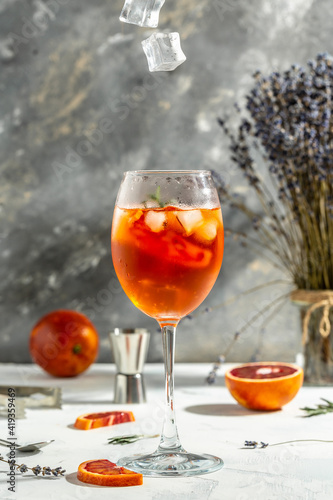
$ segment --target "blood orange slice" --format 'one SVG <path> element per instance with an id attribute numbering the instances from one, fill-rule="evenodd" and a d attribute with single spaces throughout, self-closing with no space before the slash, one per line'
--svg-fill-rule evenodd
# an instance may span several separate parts
<path id="1" fill-rule="evenodd" d="M 303 383 L 303 370 L 294 364 L 275 362 L 259 362 L 241 365 L 227 371 L 225 375 L 225 379 L 226 385 L 232 395 L 240 405 L 253 410 L 277 410 L 292 400 L 296 395 Z"/>
<path id="2" fill-rule="evenodd" d="M 79 416 L 76 420 L 74 427 L 83 430 L 87 430 L 101 427 L 105 426 L 109 426 L 128 422 L 135 421 L 134 414 L 130 411 L 109 411 L 107 412 L 89 413 Z"/>
<path id="3" fill-rule="evenodd" d="M 92 460 L 81 463 L 78 468 L 77 477 L 80 481 L 87 483 L 104 486 L 109 486 L 120 487 L 142 485 L 143 483 L 143 478 L 142 474 L 120 467 L 106 459 L 99 460 Z"/>

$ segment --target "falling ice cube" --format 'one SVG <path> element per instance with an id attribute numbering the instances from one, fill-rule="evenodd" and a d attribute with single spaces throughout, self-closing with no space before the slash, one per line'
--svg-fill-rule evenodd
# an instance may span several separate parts
<path id="1" fill-rule="evenodd" d="M 124 22 L 137 25 L 143 27 L 147 27 L 154 28 L 158 26 L 159 17 L 159 13 L 165 1 L 166 0 L 126 0 L 124 5 L 119 19 Z"/>
<path id="2" fill-rule="evenodd" d="M 142 42 L 143 49 L 146 55 L 150 72 L 161 71 L 172 71 L 186 60 L 186 57 L 181 49 L 179 33 L 173 32 L 175 33 L 154 33 L 147 39 Z"/>

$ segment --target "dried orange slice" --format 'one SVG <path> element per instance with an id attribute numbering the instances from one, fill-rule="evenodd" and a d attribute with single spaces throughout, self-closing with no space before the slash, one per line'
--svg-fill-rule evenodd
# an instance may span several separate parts
<path id="1" fill-rule="evenodd" d="M 86 430 L 107 426 L 110 426 L 122 423 L 130 422 L 135 420 L 133 413 L 130 411 L 109 411 L 107 412 L 89 413 L 79 416 L 76 420 L 74 425 L 77 429 Z"/>
<path id="2" fill-rule="evenodd" d="M 253 410 L 277 410 L 292 400 L 296 395 L 303 383 L 303 370 L 296 365 L 278 362 L 258 362 L 241 365 L 227 371 L 225 375 L 225 379 L 226 385 L 232 395 L 240 405 Z"/>
<path id="3" fill-rule="evenodd" d="M 80 481 L 87 483 L 104 486 L 108 486 L 121 487 L 141 485 L 143 484 L 143 478 L 142 474 L 120 467 L 106 459 L 102 459 L 98 460 L 92 460 L 81 463 L 78 468 L 77 477 Z"/>

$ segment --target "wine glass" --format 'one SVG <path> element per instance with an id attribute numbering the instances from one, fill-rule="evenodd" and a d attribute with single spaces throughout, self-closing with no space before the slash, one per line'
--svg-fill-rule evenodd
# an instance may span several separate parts
<path id="1" fill-rule="evenodd" d="M 222 216 L 218 195 L 209 171 L 130 171 L 125 173 L 119 190 L 113 217 L 111 240 L 112 255 L 115 271 L 124 290 L 134 305 L 148 315 L 156 319 L 161 327 L 164 353 L 166 402 L 164 422 L 159 446 L 153 454 L 122 458 L 118 463 L 135 471 L 152 476 L 189 476 L 216 471 L 224 465 L 220 458 L 208 454 L 199 455 L 187 452 L 180 443 L 176 424 L 174 402 L 174 359 L 176 327 L 181 318 L 193 311 L 206 297 L 215 283 L 222 263 L 224 242 Z"/>

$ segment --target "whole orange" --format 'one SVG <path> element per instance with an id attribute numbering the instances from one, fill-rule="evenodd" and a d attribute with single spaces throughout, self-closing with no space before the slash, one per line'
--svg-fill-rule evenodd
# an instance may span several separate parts
<path id="1" fill-rule="evenodd" d="M 293 364 L 277 362 L 258 362 L 241 365 L 227 371 L 225 375 L 225 379 L 226 385 L 232 395 L 240 405 L 253 410 L 277 410 L 292 400 L 296 395 L 303 383 L 303 370 L 299 367 Z"/>
<path id="2" fill-rule="evenodd" d="M 93 362 L 96 358 L 98 353 L 99 340 L 97 331 L 91 321 L 84 315 L 75 311 L 67 310 L 56 310 L 42 317 L 33 328 L 30 334 L 30 339 L 29 348 L 32 359 L 47 372 L 53 376 L 62 377 L 73 377 L 85 371 Z"/>

